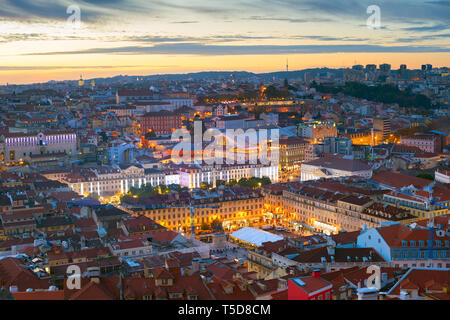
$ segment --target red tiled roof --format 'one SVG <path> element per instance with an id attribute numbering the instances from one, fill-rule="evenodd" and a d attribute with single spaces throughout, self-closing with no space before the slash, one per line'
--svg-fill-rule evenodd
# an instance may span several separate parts
<path id="1" fill-rule="evenodd" d="M 48 300 L 64 300 L 64 291 L 62 290 L 50 291 L 47 290 L 45 291 L 22 292 L 16 292 L 12 293 L 13 296 L 15 300 L 43 300 L 41 301 Z"/>
<path id="2" fill-rule="evenodd" d="M 13 258 L 7 258 L 0 260 L 0 284 L 6 287 L 13 286 L 17 286 L 19 291 L 25 291 L 29 288 L 35 289 L 48 289 L 51 285 L 49 279 L 40 279 L 32 272 L 24 267 L 19 259 Z"/>
<path id="3" fill-rule="evenodd" d="M 308 293 L 309 294 L 314 292 L 326 290 L 328 287 L 332 287 L 332 284 L 328 281 L 322 278 L 318 278 L 310 276 L 305 277 L 296 278 L 288 279 L 299 288 Z M 296 282 L 297 279 L 301 281 L 302 282 Z"/>
<path id="4" fill-rule="evenodd" d="M 411 268 L 405 275 L 388 293 L 394 295 L 399 295 L 402 289 L 415 289 L 419 290 L 419 294 L 423 294 L 427 290 L 433 290 L 437 291 L 442 290 L 444 286 L 450 286 L 450 270 L 444 270 L 422 269 Z"/>
<path id="5" fill-rule="evenodd" d="M 425 247 L 429 238 L 429 230 L 425 228 L 420 228 L 412 229 L 408 227 L 399 224 L 390 226 L 377 228 L 379 233 L 390 247 L 402 247 L 402 241 L 407 241 L 407 246 L 411 247 L 410 241 L 413 240 L 415 241 L 415 247 L 419 247 L 419 240 L 424 241 Z M 450 236 L 445 236 L 438 239 L 442 240 L 440 241 L 450 240 Z"/>
<path id="6" fill-rule="evenodd" d="M 381 171 L 373 175 L 372 180 L 378 183 L 388 185 L 392 187 L 398 188 L 405 187 L 412 185 L 418 189 L 422 189 L 432 182 L 429 180 L 402 174 L 388 171 Z"/>

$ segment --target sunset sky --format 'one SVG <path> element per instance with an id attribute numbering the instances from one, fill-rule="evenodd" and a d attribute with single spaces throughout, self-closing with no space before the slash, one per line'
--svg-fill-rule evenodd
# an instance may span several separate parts
<path id="1" fill-rule="evenodd" d="M 421 64 L 428 63 L 438 66 L 450 66 L 450 1 L 443 0 L 251 0 L 53 0 L 0 0 L 0 84 L 43 82 L 50 80 L 76 80 L 82 74 L 85 79 L 122 74 L 141 75 L 219 70 L 264 72 L 284 70 L 287 57 L 292 71 L 312 67 L 346 67 L 354 64 L 389 63 L 396 69 L 403 62 L 410 68 L 419 68 Z M 366 10 L 369 5 L 378 5 L 381 10 L 381 29 L 371 30 L 365 25 L 369 15 Z M 68 22 L 67 7 L 77 4 L 81 11 L 81 26 Z"/>

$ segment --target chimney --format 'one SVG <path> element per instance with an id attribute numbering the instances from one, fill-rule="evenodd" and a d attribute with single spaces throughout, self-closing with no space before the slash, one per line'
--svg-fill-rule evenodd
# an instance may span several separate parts
<path id="1" fill-rule="evenodd" d="M 313 269 L 312 276 L 314 278 L 320 278 L 320 269 L 315 269 L 314 271 Z"/>
<path id="2" fill-rule="evenodd" d="M 192 273 L 196 273 L 199 272 L 200 266 L 199 259 L 197 258 L 193 258 L 192 261 Z"/>

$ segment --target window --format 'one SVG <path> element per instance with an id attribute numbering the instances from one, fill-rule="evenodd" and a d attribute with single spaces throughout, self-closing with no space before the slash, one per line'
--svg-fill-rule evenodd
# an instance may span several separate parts
<path id="1" fill-rule="evenodd" d="M 403 240 L 402 239 L 401 246 L 403 247 L 407 247 L 407 241 Z"/>

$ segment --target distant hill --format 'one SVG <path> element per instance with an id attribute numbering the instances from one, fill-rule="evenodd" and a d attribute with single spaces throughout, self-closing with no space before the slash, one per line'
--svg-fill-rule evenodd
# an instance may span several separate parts
<path id="1" fill-rule="evenodd" d="M 176 81 L 192 79 L 193 80 L 229 80 L 231 79 L 240 80 L 252 78 L 256 78 L 268 80 L 272 80 L 274 78 L 278 80 L 288 79 L 289 80 L 303 78 L 305 73 L 310 73 L 313 77 L 320 73 L 323 73 L 327 72 L 332 74 L 336 77 L 341 77 L 343 72 L 342 69 L 316 68 L 308 69 L 285 72 L 287 71 L 282 71 L 266 73 L 255 73 L 243 71 L 208 71 L 180 74 L 162 74 L 143 76 L 120 75 L 107 78 L 102 78 L 86 79 L 89 80 L 94 80 L 99 83 L 107 81 L 132 80 L 132 79 L 141 78 L 148 81 L 163 80 Z"/>

